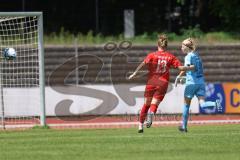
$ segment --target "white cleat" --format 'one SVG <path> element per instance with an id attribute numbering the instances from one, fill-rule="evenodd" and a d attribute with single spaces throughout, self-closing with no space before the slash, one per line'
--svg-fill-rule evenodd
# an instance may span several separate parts
<path id="1" fill-rule="evenodd" d="M 147 117 L 146 127 L 149 128 L 151 127 L 153 119 L 154 113 L 149 113 Z"/>
<path id="2" fill-rule="evenodd" d="M 139 124 L 138 133 L 143 133 L 143 124 L 141 123 Z"/>

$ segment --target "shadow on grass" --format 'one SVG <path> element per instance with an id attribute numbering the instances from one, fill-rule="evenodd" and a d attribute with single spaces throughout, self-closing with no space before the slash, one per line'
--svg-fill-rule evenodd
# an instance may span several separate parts
<path id="1" fill-rule="evenodd" d="M 42 130 L 49 129 L 51 128 L 47 125 L 43 126 L 36 125 L 34 126 L 30 129 L 37 130 Z"/>

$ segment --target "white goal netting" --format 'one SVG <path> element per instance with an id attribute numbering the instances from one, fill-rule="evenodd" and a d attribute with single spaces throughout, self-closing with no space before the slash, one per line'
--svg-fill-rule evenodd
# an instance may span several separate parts
<path id="1" fill-rule="evenodd" d="M 1 124 L 4 128 L 8 126 L 14 125 L 18 125 L 33 124 L 40 123 L 41 111 L 42 113 L 41 104 L 43 99 L 41 97 L 41 75 L 43 66 L 41 66 L 42 62 L 41 53 L 41 46 L 39 30 L 39 17 L 34 15 L 6 16 L 2 16 L 0 12 L 0 50 L 1 54 L 0 71 L 0 79 L 1 95 L 0 99 L 1 111 Z M 8 60 L 4 59 L 3 54 L 3 50 L 6 48 L 13 48 L 16 50 L 17 56 L 15 60 Z"/>

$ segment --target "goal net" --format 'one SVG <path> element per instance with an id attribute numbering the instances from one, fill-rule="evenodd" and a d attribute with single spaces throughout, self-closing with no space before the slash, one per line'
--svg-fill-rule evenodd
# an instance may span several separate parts
<path id="1" fill-rule="evenodd" d="M 0 96 L 1 114 L 0 112 L 1 120 L 1 124 L 2 128 L 13 127 L 29 126 L 37 124 L 45 125 L 45 119 L 44 80 L 44 64 L 43 45 L 42 16 L 42 12 L 20 12 L 16 13 L 12 12 L 6 13 L 7 12 L 0 13 L 0 50 L 1 54 L 0 69 Z M 3 50 L 6 48 L 13 48 L 16 50 L 17 56 L 15 60 L 6 60 L 3 56 Z"/>

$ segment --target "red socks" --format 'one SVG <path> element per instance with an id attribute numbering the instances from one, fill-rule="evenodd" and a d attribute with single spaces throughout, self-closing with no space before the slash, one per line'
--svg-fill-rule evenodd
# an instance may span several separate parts
<path id="1" fill-rule="evenodd" d="M 144 123 L 146 117 L 149 109 L 151 107 L 149 106 L 145 104 L 144 104 L 141 110 L 140 115 L 140 123 Z"/>
<path id="2" fill-rule="evenodd" d="M 157 110 L 158 106 L 159 105 L 153 104 L 151 104 L 151 106 L 144 104 L 141 110 L 140 115 L 140 123 L 144 123 L 145 120 L 149 109 L 150 107 L 150 112 L 155 114 Z"/>
<path id="3" fill-rule="evenodd" d="M 153 104 L 151 104 L 150 108 L 150 112 L 155 114 L 157 110 L 158 106 L 159 105 Z"/>

